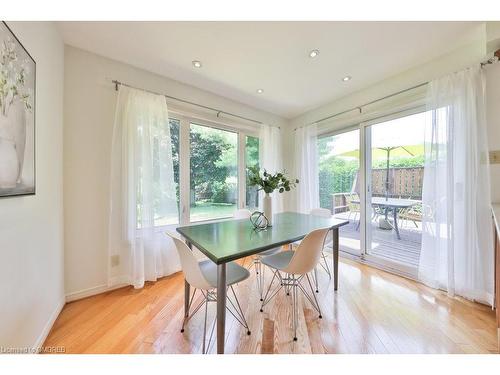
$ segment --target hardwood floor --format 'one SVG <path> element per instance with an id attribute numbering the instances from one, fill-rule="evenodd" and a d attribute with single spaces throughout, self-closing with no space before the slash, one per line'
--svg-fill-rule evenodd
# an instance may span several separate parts
<path id="1" fill-rule="evenodd" d="M 354 262 L 343 259 L 340 265 L 340 280 L 338 293 L 334 293 L 332 284 L 324 272 L 319 272 L 320 292 L 318 296 L 324 317 L 320 320 L 306 298 L 301 298 L 299 318 L 298 341 L 294 343 L 291 325 L 291 298 L 281 293 L 264 308 L 264 313 L 259 312 L 260 305 L 253 271 L 250 279 L 238 285 L 236 289 L 252 333 L 250 337 L 228 313 L 226 328 L 226 353 L 498 353 L 494 312 L 489 307 L 456 298 L 450 298 L 445 293 L 428 288 L 418 283 Z M 188 323 L 184 334 L 180 333 L 183 311 L 183 276 L 179 273 L 146 285 L 141 291 L 128 287 L 67 304 L 58 318 L 44 346 L 64 346 L 66 353 L 200 353 L 203 330 L 203 310 L 199 311 Z M 211 322 L 215 314 L 215 303 L 208 308 Z M 268 270 L 266 278 L 269 283 L 271 274 Z M 210 346 L 214 353 L 216 345 Z"/>

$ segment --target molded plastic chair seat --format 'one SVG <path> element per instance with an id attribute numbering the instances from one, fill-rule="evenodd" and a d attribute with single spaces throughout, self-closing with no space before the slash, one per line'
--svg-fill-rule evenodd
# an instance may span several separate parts
<path id="1" fill-rule="evenodd" d="M 226 281 L 228 286 L 235 284 L 242 281 L 246 279 L 250 276 L 250 272 L 245 268 L 233 262 L 226 263 Z M 217 287 L 217 265 L 210 260 L 204 260 L 199 263 L 200 268 L 203 275 L 209 284 L 215 288 Z"/>
<path id="2" fill-rule="evenodd" d="M 294 251 L 283 251 L 278 253 L 264 257 L 261 260 L 262 263 L 272 268 L 276 269 L 281 270 L 287 267 L 289 264 L 294 254 Z"/>
<path id="3" fill-rule="evenodd" d="M 258 253 L 257 255 L 262 257 L 267 256 L 269 256 L 277 253 L 281 251 L 281 247 L 277 247 Z"/>

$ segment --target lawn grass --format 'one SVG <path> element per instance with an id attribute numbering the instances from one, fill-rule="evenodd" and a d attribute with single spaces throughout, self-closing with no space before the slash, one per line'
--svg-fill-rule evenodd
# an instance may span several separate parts
<path id="1" fill-rule="evenodd" d="M 191 222 L 209 220 L 218 218 L 231 217 L 237 208 L 236 204 L 228 203 L 216 203 L 201 201 L 190 207 L 190 214 Z"/>

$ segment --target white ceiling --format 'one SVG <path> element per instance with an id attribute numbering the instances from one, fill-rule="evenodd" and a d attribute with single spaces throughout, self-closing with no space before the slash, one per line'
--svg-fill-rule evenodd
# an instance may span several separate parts
<path id="1" fill-rule="evenodd" d="M 197 87 L 240 102 L 287 118 L 291 118 L 444 54 L 460 46 L 477 23 L 473 22 L 59 22 L 59 28 L 66 43 Z M 308 55 L 311 49 L 320 49 L 320 55 L 313 60 Z M 204 64 L 201 69 L 192 68 L 192 60 L 200 60 Z M 346 75 L 353 76 L 352 80 L 346 83 L 341 80 Z M 265 89 L 263 94 L 255 93 L 258 88 Z"/>

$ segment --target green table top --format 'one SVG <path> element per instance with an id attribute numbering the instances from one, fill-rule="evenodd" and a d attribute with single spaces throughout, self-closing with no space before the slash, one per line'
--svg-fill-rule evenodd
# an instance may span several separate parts
<path id="1" fill-rule="evenodd" d="M 216 264 L 221 264 L 264 251 L 279 246 L 297 241 L 303 238 L 311 231 L 322 228 L 336 228 L 348 224 L 348 220 L 343 220 L 290 212 L 286 212 L 273 215 L 273 226 L 261 231 L 255 231 L 249 219 L 231 220 L 178 227 L 177 231 L 189 242 L 197 248 Z"/>

